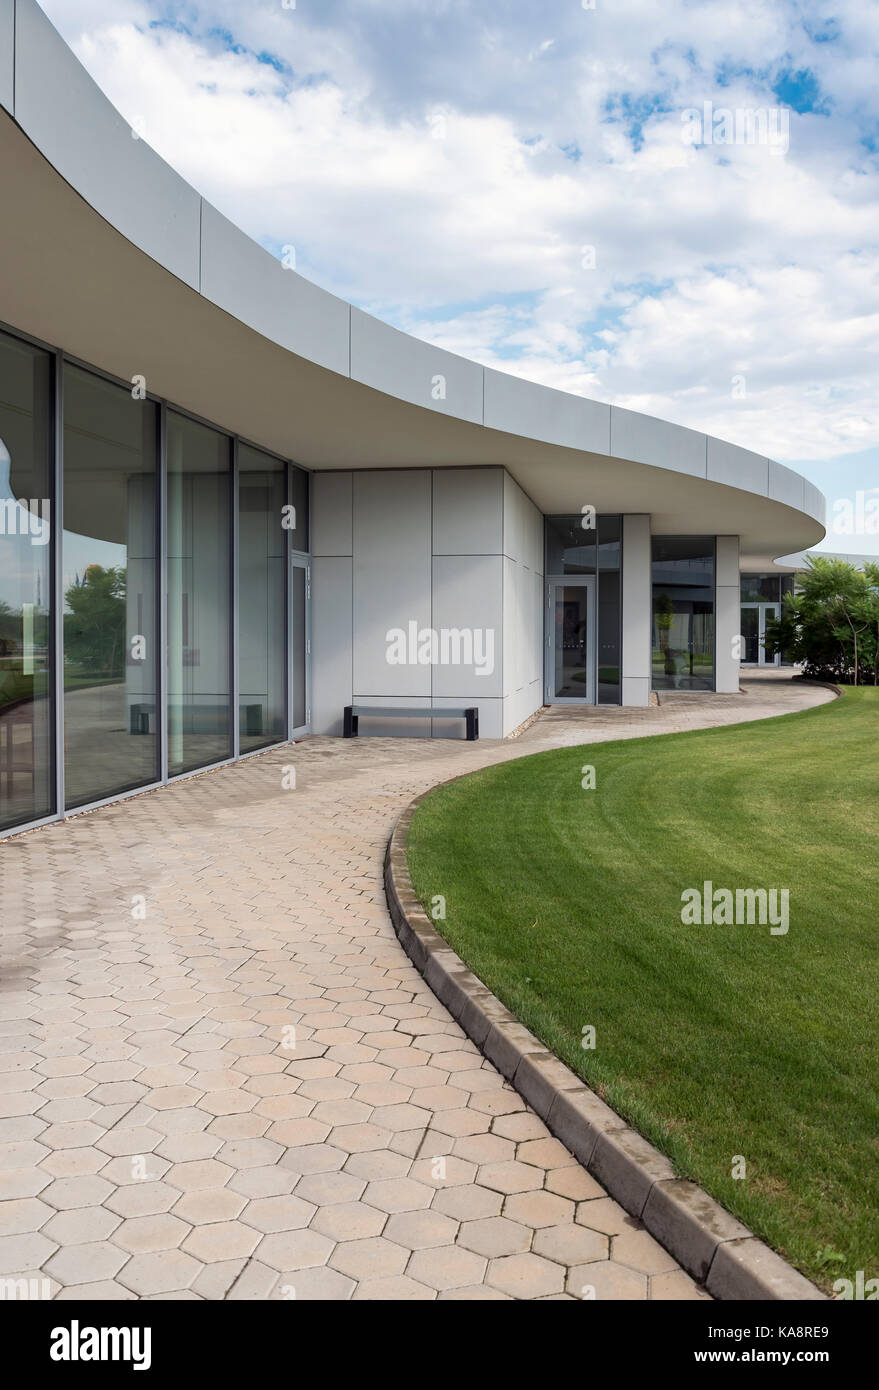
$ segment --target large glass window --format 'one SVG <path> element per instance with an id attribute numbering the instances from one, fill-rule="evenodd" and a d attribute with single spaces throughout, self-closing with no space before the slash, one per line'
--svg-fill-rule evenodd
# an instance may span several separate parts
<path id="1" fill-rule="evenodd" d="M 231 442 L 227 436 L 169 410 L 167 420 L 168 496 L 167 544 L 168 554 L 168 770 L 171 777 L 232 756 L 231 678 Z"/>
<path id="2" fill-rule="evenodd" d="M 715 544 L 713 537 L 669 537 L 655 536 L 652 545 L 653 612 L 652 673 L 654 688 L 698 691 L 713 690 L 715 682 L 714 665 L 714 566 Z"/>
<path id="3" fill-rule="evenodd" d="M 156 453 L 158 410 L 154 402 L 133 399 L 131 391 L 70 365 L 64 373 L 64 426 L 63 589 L 65 797 L 67 807 L 74 807 L 155 781 L 159 777 L 158 644 L 156 624 Z"/>
<path id="4" fill-rule="evenodd" d="M 0 829 L 51 815 L 55 808 L 52 755 L 51 646 L 50 620 L 52 507 L 52 361 L 48 354 L 0 333 Z"/>
<path id="5" fill-rule="evenodd" d="M 240 752 L 245 753 L 283 740 L 286 732 L 286 548 L 285 507 L 287 503 L 287 465 L 276 458 L 243 444 L 239 448 L 239 704 Z"/>

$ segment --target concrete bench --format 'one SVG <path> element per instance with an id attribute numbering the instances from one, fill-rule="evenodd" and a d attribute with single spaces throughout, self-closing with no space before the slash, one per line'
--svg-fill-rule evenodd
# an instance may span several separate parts
<path id="1" fill-rule="evenodd" d="M 359 733 L 359 720 L 360 716 L 392 718 L 457 718 L 466 720 L 466 737 L 470 742 L 479 738 L 477 707 L 448 708 L 384 707 L 357 705 L 344 706 L 344 738 L 357 737 Z"/>

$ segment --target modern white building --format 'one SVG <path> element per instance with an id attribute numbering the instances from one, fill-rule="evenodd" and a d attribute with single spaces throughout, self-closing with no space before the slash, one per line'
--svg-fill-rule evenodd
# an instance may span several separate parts
<path id="1" fill-rule="evenodd" d="M 481 737 L 503 738 L 545 702 L 566 701 L 645 706 L 652 688 L 728 692 L 739 688 L 740 574 L 758 575 L 823 537 L 824 498 L 805 479 L 773 460 L 702 433 L 496 372 L 407 336 L 310 283 L 249 240 L 154 153 L 101 94 L 33 0 L 0 0 L 0 684 L 0 831 L 31 825 L 310 733 L 341 734 L 345 706 L 385 710 L 360 732 L 461 737 L 460 709 L 477 707 Z"/>

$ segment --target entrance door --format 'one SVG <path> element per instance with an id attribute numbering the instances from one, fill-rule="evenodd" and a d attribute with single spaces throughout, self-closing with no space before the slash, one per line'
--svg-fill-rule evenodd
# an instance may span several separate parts
<path id="1" fill-rule="evenodd" d="M 310 563 L 305 559 L 294 555 L 291 559 L 290 624 L 290 673 L 289 688 L 292 737 L 297 737 L 307 732 L 311 721 L 309 686 L 310 666 Z"/>
<path id="2" fill-rule="evenodd" d="M 767 619 L 774 619 L 778 617 L 778 605 L 773 603 L 742 604 L 741 611 L 741 633 L 744 640 L 743 645 L 742 660 L 743 664 L 764 666 L 780 664 L 780 656 L 771 657 L 767 655 L 764 646 Z"/>
<path id="3" fill-rule="evenodd" d="M 546 703 L 595 703 L 595 603 L 594 576 L 572 576 L 562 579 L 550 579 L 547 584 L 547 652 Z"/>

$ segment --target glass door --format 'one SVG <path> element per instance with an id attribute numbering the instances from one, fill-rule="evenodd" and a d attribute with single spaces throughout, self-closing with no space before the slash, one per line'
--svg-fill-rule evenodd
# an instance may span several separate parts
<path id="1" fill-rule="evenodd" d="M 292 738 L 306 733 L 311 721 L 309 686 L 310 666 L 310 562 L 303 557 L 293 556 L 291 561 L 290 626 L 290 680 L 291 723 Z"/>
<path id="2" fill-rule="evenodd" d="M 755 603 L 741 605 L 741 633 L 743 638 L 742 659 L 744 665 L 780 665 L 780 659 L 778 655 L 771 657 L 767 655 L 764 646 L 767 619 L 777 619 L 779 612 L 778 605 L 773 603 Z"/>
<path id="3" fill-rule="evenodd" d="M 566 578 L 549 580 L 547 586 L 547 656 L 546 703 L 595 703 L 595 603 L 594 578 L 590 576 L 571 576 Z"/>

